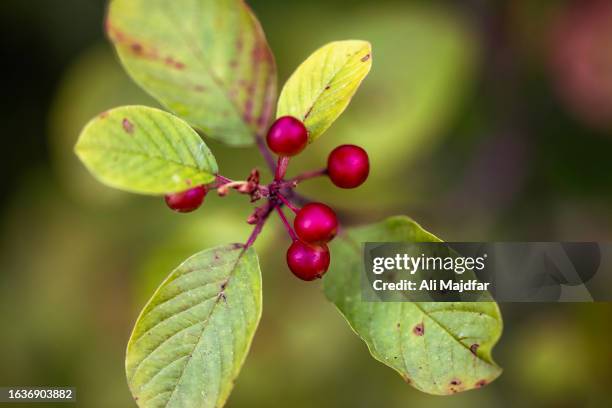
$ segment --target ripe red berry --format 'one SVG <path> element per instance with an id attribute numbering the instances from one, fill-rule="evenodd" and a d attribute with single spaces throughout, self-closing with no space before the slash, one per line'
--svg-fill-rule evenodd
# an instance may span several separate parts
<path id="1" fill-rule="evenodd" d="M 306 281 L 310 281 L 322 277 L 328 269 L 330 262 L 330 253 L 328 247 L 325 245 L 320 246 L 312 245 L 296 240 L 289 248 L 287 252 L 287 262 L 290 269 L 296 277 Z"/>
<path id="2" fill-rule="evenodd" d="M 328 157 L 328 161 L 327 172 L 332 182 L 337 186 L 341 188 L 354 188 L 362 184 L 367 178 L 369 174 L 369 159 L 365 150 L 358 146 L 352 145 L 341 145 L 333 150 Z"/>
<path id="3" fill-rule="evenodd" d="M 301 152 L 306 147 L 308 140 L 308 132 L 302 121 L 290 116 L 284 116 L 276 120 L 269 129 L 267 136 L 267 143 L 270 149 L 275 153 L 281 156 L 294 156 Z"/>
<path id="4" fill-rule="evenodd" d="M 334 238 L 337 232 L 338 222 L 335 212 L 327 205 L 320 203 L 309 203 L 299 210 L 295 218 L 294 223 L 295 231 L 300 239 L 308 243 L 323 244 L 329 242 Z"/>
<path id="5" fill-rule="evenodd" d="M 198 186 L 191 189 L 178 193 L 166 195 L 165 198 L 166 203 L 170 209 L 179 212 L 187 213 L 195 210 L 201 205 L 207 192 L 206 188 L 203 186 Z"/>

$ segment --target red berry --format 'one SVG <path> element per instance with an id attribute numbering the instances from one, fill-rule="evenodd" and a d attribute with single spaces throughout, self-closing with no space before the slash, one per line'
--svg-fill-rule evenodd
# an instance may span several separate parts
<path id="1" fill-rule="evenodd" d="M 332 240 L 337 233 L 338 221 L 335 212 L 327 205 L 320 203 L 309 203 L 302 208 L 297 214 L 294 221 L 294 225 L 295 231 L 301 240 L 310 243 L 324 244 Z"/>
<path id="2" fill-rule="evenodd" d="M 287 252 L 287 262 L 289 267 L 295 276 L 306 281 L 310 281 L 322 277 L 328 269 L 330 262 L 330 253 L 328 247 L 325 245 L 318 246 L 309 244 L 296 240 L 289 248 Z"/>
<path id="3" fill-rule="evenodd" d="M 267 143 L 270 149 L 275 153 L 281 156 L 293 156 L 298 154 L 306 147 L 308 140 L 308 132 L 303 123 L 299 120 L 290 116 L 284 116 L 276 120 L 269 129 L 267 136 Z"/>
<path id="4" fill-rule="evenodd" d="M 169 208 L 175 211 L 184 213 L 196 210 L 202 203 L 207 192 L 206 188 L 203 186 L 199 186 L 179 193 L 165 195 L 165 201 Z"/>
<path id="5" fill-rule="evenodd" d="M 352 145 L 341 145 L 333 150 L 328 157 L 328 161 L 327 172 L 332 182 L 337 186 L 341 188 L 354 188 L 362 184 L 367 178 L 369 174 L 369 159 L 365 150 L 358 146 Z"/>

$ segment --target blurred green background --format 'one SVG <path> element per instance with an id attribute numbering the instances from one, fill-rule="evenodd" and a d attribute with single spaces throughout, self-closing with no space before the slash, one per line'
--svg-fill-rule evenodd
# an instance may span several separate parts
<path id="1" fill-rule="evenodd" d="M 612 240 L 612 1 L 361 1 L 317 0 L 298 2 L 259 0 L 250 2 L 262 22 L 278 61 L 280 85 L 306 56 L 325 41 L 358 37 L 373 42 L 374 68 L 348 110 L 329 132 L 293 163 L 290 172 L 321 167 L 329 150 L 345 141 L 362 145 L 371 153 L 372 175 L 361 189 L 340 192 L 324 180 L 307 182 L 299 190 L 349 212 L 349 223 L 371 222 L 393 214 L 408 214 L 443 239 L 463 241 Z M 116 60 L 102 30 L 105 2 L 93 0 L 6 0 L 0 1 L 2 170 L 0 213 L 0 386 L 39 385 L 76 385 L 79 407 L 134 407 L 123 375 L 124 348 L 137 313 L 162 278 L 191 253 L 216 244 L 245 240 L 250 230 L 245 222 L 250 205 L 236 195 L 221 199 L 211 195 L 202 209 L 187 216 L 169 212 L 162 200 L 125 194 L 98 185 L 77 162 L 71 150 L 80 130 L 90 117 L 113 106 L 137 103 L 157 105 L 130 81 Z M 484 389 L 450 397 L 431 397 L 410 388 L 391 370 L 374 361 L 331 304 L 325 301 L 319 283 L 306 285 L 292 277 L 283 262 L 288 239 L 275 219 L 257 243 L 264 277 L 264 315 L 251 352 L 228 405 L 232 407 L 435 407 L 512 406 L 539 407 L 610 406 L 612 399 L 612 308 L 610 304 L 501 304 L 506 330 L 493 356 L 505 370 L 500 378 Z M 208 140 L 224 175 L 243 179 L 254 165 L 264 169 L 255 149 L 228 149 Z"/>

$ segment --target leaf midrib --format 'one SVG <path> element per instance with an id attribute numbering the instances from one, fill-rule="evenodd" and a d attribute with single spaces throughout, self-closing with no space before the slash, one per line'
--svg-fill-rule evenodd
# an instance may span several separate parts
<path id="1" fill-rule="evenodd" d="M 206 169 L 181 162 L 176 161 L 163 156 L 150 155 L 145 153 L 131 150 L 104 146 L 93 143 L 88 143 L 86 144 L 80 144 L 76 146 L 77 153 L 91 151 L 105 151 L 128 156 L 139 156 L 148 159 L 160 160 L 177 166 L 187 168 L 214 175 L 215 174 Z"/>
<path id="2" fill-rule="evenodd" d="M 215 309 L 219 303 L 220 298 L 218 298 L 206 318 L 203 322 L 203 327 L 199 335 L 191 352 L 189 353 L 188 358 L 179 375 L 177 382 L 174 387 L 171 394 L 166 403 L 163 407 L 168 407 L 170 403 L 184 376 L 185 371 L 191 360 L 194 351 L 199 344 L 206 329 L 207 324 Z M 226 290 L 229 286 L 230 282 L 236 271 L 237 267 L 243 256 L 246 252 L 246 248 L 239 248 L 240 252 L 230 272 L 227 277 L 227 282 L 224 288 L 220 293 Z"/>
<path id="3" fill-rule="evenodd" d="M 341 72 L 348 64 L 362 49 L 360 49 L 351 54 L 350 57 L 341 65 L 340 69 L 334 70 L 330 80 L 326 82 L 324 87 L 321 88 L 316 96 L 313 100 L 306 112 L 302 114 L 303 118 L 302 121 L 306 121 L 309 115 L 312 111 L 320 98 L 326 90 L 327 87 L 331 85 L 337 76 L 339 72 Z M 326 61 L 329 60 L 329 52 L 326 57 Z"/>

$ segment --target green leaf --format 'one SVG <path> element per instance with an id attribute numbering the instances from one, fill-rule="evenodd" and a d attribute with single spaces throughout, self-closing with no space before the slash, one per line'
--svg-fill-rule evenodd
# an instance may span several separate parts
<path id="1" fill-rule="evenodd" d="M 125 68 L 135 81 L 169 109 L 209 136 L 232 145 L 251 145 L 254 141 L 254 135 L 264 133 L 270 119 L 276 95 L 276 71 L 274 59 L 259 22 L 242 0 L 113 0 L 110 5 L 106 25 L 107 32 Z"/>
<path id="2" fill-rule="evenodd" d="M 213 155 L 197 133 L 188 124 L 168 113 L 157 109 L 140 106 L 125 106 L 102 113 L 87 124 L 83 130 L 75 147 L 75 152 L 92 174 L 103 183 L 116 188 L 143 194 L 162 194 L 183 191 L 197 185 L 206 184 L 214 181 L 218 168 Z"/>
<path id="3" fill-rule="evenodd" d="M 143 310 L 136 323 L 127 347 L 126 370 L 129 385 L 134 398 L 140 408 L 159 407 L 171 408 L 180 407 L 219 407 L 225 404 L 247 354 L 261 315 L 261 276 L 257 256 L 253 248 L 244 251 L 243 245 L 234 244 L 209 249 L 192 256 L 171 273 L 158 289 Z"/>
<path id="4" fill-rule="evenodd" d="M 365 341 L 373 357 L 397 371 L 403 378 L 417 389 L 431 394 L 444 395 L 481 387 L 493 381 L 502 372 L 491 357 L 492 348 L 501 336 L 502 320 L 496 302 L 365 302 L 361 300 L 362 242 L 436 242 L 440 240 L 423 229 L 409 218 L 399 216 L 390 218 L 380 223 L 350 230 L 332 245 L 332 265 L 324 280 L 325 294 L 337 307 L 360 338 Z"/>
<path id="5" fill-rule="evenodd" d="M 327 130 L 346 108 L 362 81 L 369 72 L 372 64 L 371 44 L 365 41 L 350 40 L 329 43 L 316 51 L 301 64 L 289 79 L 283 88 L 278 102 L 277 117 L 291 115 L 303 121 L 309 132 L 309 142 L 314 141 Z"/>

